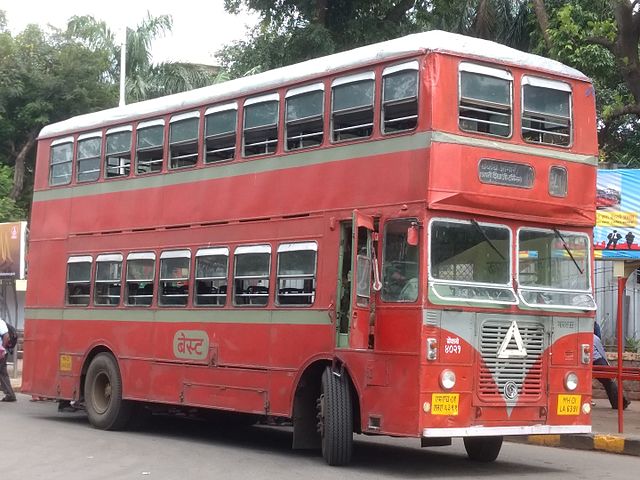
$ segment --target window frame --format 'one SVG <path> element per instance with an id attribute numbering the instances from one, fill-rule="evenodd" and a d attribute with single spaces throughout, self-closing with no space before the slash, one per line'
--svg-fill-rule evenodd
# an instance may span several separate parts
<path id="1" fill-rule="evenodd" d="M 514 135 L 514 123 L 515 119 L 514 108 L 514 77 L 511 71 L 507 69 L 495 67 L 472 62 L 461 61 L 458 66 L 458 81 L 457 126 L 458 130 L 462 132 L 493 137 L 501 139 L 512 139 Z M 509 134 L 505 136 L 488 132 L 483 132 L 476 130 L 470 130 L 463 128 L 460 123 L 461 119 L 462 95 L 462 73 L 464 72 L 491 77 L 509 81 Z M 488 124 L 492 124 L 497 122 L 491 122 L 487 120 L 483 120 L 479 123 Z M 495 103 L 496 109 L 500 109 L 501 104 Z M 491 114 L 496 113 L 489 110 L 483 112 Z M 478 123 L 477 119 L 470 118 L 469 120 Z M 479 103 L 484 101 L 476 99 Z M 487 104 L 492 102 L 483 102 Z"/>
<path id="2" fill-rule="evenodd" d="M 59 138 L 52 141 L 49 148 L 49 168 L 48 183 L 49 187 L 58 187 L 68 185 L 73 181 L 74 175 L 75 151 L 76 151 L 75 140 L 74 136 L 66 136 L 68 137 Z M 68 181 L 59 183 L 53 183 L 53 166 L 60 166 L 66 164 L 70 164 L 70 168 Z M 53 164 L 53 159 L 54 147 L 59 147 L 67 144 L 71 144 L 71 156 L 70 160 L 59 161 Z"/>
<path id="3" fill-rule="evenodd" d="M 102 155 L 104 146 L 104 140 L 102 130 L 78 135 L 77 142 L 77 152 L 75 156 L 76 170 L 76 183 L 83 183 L 94 182 L 100 180 Z M 97 156 L 86 157 L 80 158 L 80 143 L 84 141 L 95 139 L 96 138 L 100 138 L 100 148 Z M 98 165 L 97 169 L 85 171 L 81 171 L 81 162 L 85 162 L 89 160 L 95 160 L 98 159 Z M 96 179 L 81 180 L 80 177 L 80 173 L 97 173 Z"/>
<path id="4" fill-rule="evenodd" d="M 280 95 L 277 91 L 269 94 L 246 98 L 243 104 L 242 117 L 242 158 L 250 158 L 270 155 L 274 155 L 278 152 L 280 136 L 280 104 L 281 106 Z M 256 105 L 270 103 L 275 102 L 277 106 L 276 119 L 276 123 L 246 128 L 247 111 L 247 107 L 252 107 Z M 246 135 L 249 130 L 256 132 L 271 129 L 275 127 L 275 140 L 268 140 L 252 143 L 247 145 L 246 140 Z M 268 151 L 247 155 L 246 150 L 247 146 L 252 147 L 263 144 L 267 151 L 270 145 L 275 145 L 272 152 Z"/>
<path id="5" fill-rule="evenodd" d="M 526 74 L 521 77 L 520 92 L 521 109 L 520 112 L 520 135 L 522 140 L 526 143 L 534 145 L 540 145 L 566 149 L 573 148 L 574 136 L 573 95 L 573 91 L 572 87 L 568 82 Z M 569 123 L 568 127 L 569 133 L 569 143 L 566 145 L 532 141 L 525 139 L 523 134 L 525 115 L 525 101 L 524 88 L 528 85 L 536 87 L 568 92 L 569 94 Z"/>
<path id="6" fill-rule="evenodd" d="M 569 173 L 567 168 L 563 166 L 559 165 L 551 165 L 549 169 L 548 176 L 548 192 L 550 196 L 557 198 L 567 198 L 569 191 L 569 179 L 568 177 Z M 551 190 L 551 175 L 554 170 L 560 170 L 564 171 L 565 189 L 563 195 L 554 194 Z"/>
<path id="7" fill-rule="evenodd" d="M 106 130 L 105 135 L 103 154 L 104 158 L 103 177 L 106 180 L 111 180 L 119 178 L 126 178 L 130 176 L 133 170 L 132 166 L 133 162 L 133 142 L 134 138 L 133 133 L 133 125 L 124 125 L 122 126 L 116 127 Z M 129 140 L 129 150 L 112 152 L 113 156 L 122 159 L 120 155 L 128 152 L 129 156 L 129 163 L 124 165 L 110 167 L 108 161 L 110 155 L 108 151 L 108 139 L 109 135 L 118 134 L 118 133 L 129 132 L 130 139 Z M 129 169 L 128 173 L 109 176 L 109 168 L 114 169 Z"/>
<path id="8" fill-rule="evenodd" d="M 417 129 L 420 116 L 420 66 L 418 60 L 411 61 L 386 67 L 383 69 L 381 77 L 380 114 L 380 130 L 382 135 L 392 135 L 406 133 Z M 407 71 L 416 71 L 416 92 L 415 96 L 416 108 L 416 114 L 415 116 L 416 124 L 413 128 L 399 130 L 392 132 L 386 132 L 385 125 L 385 103 L 384 96 L 385 78 L 394 74 Z M 393 104 L 401 104 L 415 97 L 407 97 L 402 99 L 386 102 Z M 405 117 L 405 119 L 412 117 Z"/>
<path id="9" fill-rule="evenodd" d="M 159 260 L 157 299 L 157 306 L 161 308 L 184 308 L 188 306 L 190 297 L 191 262 L 191 253 L 190 249 L 180 249 L 178 250 L 165 250 L 160 253 Z M 163 260 L 172 259 L 177 259 L 175 258 L 188 259 L 188 275 L 185 277 L 172 277 L 166 278 L 162 276 Z M 179 281 L 186 282 L 187 291 L 183 294 L 175 294 L 171 295 L 163 293 L 163 282 L 171 283 L 172 282 L 181 282 Z M 169 304 L 163 302 L 163 297 L 171 297 L 169 296 L 179 297 L 183 297 L 186 302 L 183 304 Z"/>
<path id="10" fill-rule="evenodd" d="M 279 307 L 288 308 L 310 308 L 315 304 L 317 293 L 318 261 L 318 241 L 294 241 L 288 242 L 280 243 L 276 250 L 276 264 L 275 279 L 276 287 L 274 288 L 275 294 L 275 305 Z M 314 274 L 286 275 L 280 275 L 280 254 L 294 251 L 315 251 L 314 266 Z M 304 280 L 311 279 L 313 287 L 312 293 L 303 293 L 291 294 L 291 296 L 304 297 L 311 297 L 311 303 L 293 304 L 280 303 L 280 278 L 289 279 L 302 279 Z M 305 248 L 296 248 L 298 247 L 307 247 Z"/>
<path id="11" fill-rule="evenodd" d="M 375 134 L 376 98 L 376 90 L 377 80 L 375 71 L 369 70 L 353 74 L 334 78 L 331 83 L 331 93 L 329 119 L 329 135 L 330 143 L 333 144 L 370 139 Z M 372 116 L 371 123 L 371 133 L 366 136 L 360 136 L 355 138 L 339 139 L 334 139 L 335 130 L 334 126 L 336 113 L 349 113 L 353 112 L 364 111 L 363 107 L 345 109 L 338 111 L 334 110 L 335 98 L 335 93 L 334 88 L 340 86 L 352 83 L 362 83 L 360 82 L 373 81 L 373 93 L 371 105 Z M 362 124 L 357 127 L 367 126 L 370 124 Z M 354 127 L 346 127 L 348 128 L 355 129 Z"/>
<path id="12" fill-rule="evenodd" d="M 207 108 L 204 113 L 204 126 L 202 143 L 203 161 L 203 165 L 212 165 L 235 160 L 237 158 L 238 144 L 238 112 L 239 110 L 238 101 L 212 106 Z M 207 136 L 207 123 L 209 115 L 235 110 L 235 117 L 234 128 L 232 132 L 224 132 L 219 134 Z M 229 158 L 212 161 L 208 161 L 207 159 L 210 152 L 207 148 L 207 140 L 212 139 L 216 139 L 231 138 L 233 135 L 233 148 L 229 147 L 225 147 L 221 149 L 212 150 L 211 152 L 228 151 L 232 152 L 232 156 Z"/>
<path id="13" fill-rule="evenodd" d="M 199 164 L 200 150 L 200 125 L 201 115 L 199 110 L 172 115 L 169 121 L 168 144 L 168 170 L 181 170 L 195 167 Z M 183 140 L 175 142 L 171 141 L 174 124 L 185 121 L 195 119 L 197 119 L 195 136 L 191 139 Z M 177 146 L 191 145 L 192 143 L 195 147 L 195 153 L 180 155 L 174 157 L 172 147 Z M 188 158 L 195 158 L 194 164 L 189 165 L 177 166 L 173 166 L 173 161 Z"/>
<path id="14" fill-rule="evenodd" d="M 252 245 L 240 245 L 235 247 L 233 254 L 233 296 L 232 301 L 234 307 L 263 308 L 268 307 L 272 289 L 271 284 L 272 250 L 271 244 L 254 244 Z M 237 276 L 237 256 L 252 253 L 268 253 L 269 257 L 269 263 L 266 276 Z M 253 294 L 249 294 L 245 293 L 237 294 L 236 279 L 245 280 L 252 279 L 267 280 L 268 284 L 266 294 L 257 293 Z M 266 302 L 263 304 L 239 304 L 235 301 L 237 296 L 250 297 L 266 297 Z"/>
<path id="15" fill-rule="evenodd" d="M 162 173 L 164 170 L 164 161 L 166 154 L 166 150 L 165 145 L 166 141 L 166 131 L 167 131 L 164 118 L 158 118 L 156 119 L 139 122 L 136 127 L 135 156 L 135 176 L 144 176 Z M 149 147 L 139 148 L 140 131 L 158 126 L 162 126 L 162 143 L 159 145 L 154 145 Z M 145 165 L 155 165 L 160 164 L 160 169 L 156 170 L 151 170 L 147 172 L 142 172 L 139 170 L 140 166 L 140 152 L 144 153 L 160 149 L 162 150 L 162 155 L 161 159 L 150 160 L 145 162 Z"/>
<path id="16" fill-rule="evenodd" d="M 231 254 L 230 256 L 230 248 L 225 246 L 219 247 L 211 247 L 201 248 L 196 251 L 193 272 L 194 284 L 192 300 L 193 307 L 202 308 L 224 308 L 227 304 L 230 289 L 229 286 L 229 271 Z M 225 275 L 224 277 L 198 277 L 198 257 L 212 257 L 214 256 L 226 256 L 227 260 Z M 213 282 L 222 279 L 226 280 L 226 292 L 223 294 L 218 293 L 212 294 L 198 294 L 198 281 L 209 281 Z M 198 303 L 198 296 L 213 296 L 217 298 L 224 298 L 223 304 L 202 304 Z"/>
<path id="17" fill-rule="evenodd" d="M 100 308 L 114 308 L 118 307 L 122 304 L 123 296 L 123 283 L 122 281 L 124 265 L 124 256 L 119 253 L 113 253 L 109 254 L 100 254 L 96 256 L 95 264 L 96 265 L 93 277 L 93 285 L 92 306 Z M 97 276 L 98 274 L 98 267 L 99 263 L 113 263 L 118 261 L 120 264 L 120 277 L 118 281 L 120 284 L 119 289 L 118 302 L 114 304 L 102 303 L 97 303 L 98 289 L 98 283 L 103 284 L 116 283 L 112 280 L 98 280 Z M 112 295 L 100 295 L 106 297 L 112 297 Z"/>
<path id="18" fill-rule="evenodd" d="M 65 307 L 87 307 L 91 304 L 92 292 L 93 260 L 93 256 L 89 255 L 70 255 L 67 260 L 67 267 L 65 289 Z M 69 265 L 76 263 L 89 263 L 89 276 L 87 281 L 71 281 L 69 277 L 69 271 L 70 273 Z M 87 303 L 70 303 L 70 285 L 86 285 L 88 288 L 88 294 L 74 295 L 74 297 L 87 297 Z"/>
<path id="19" fill-rule="evenodd" d="M 290 89 L 286 93 L 284 97 L 284 132 L 283 143 L 285 151 L 292 151 L 307 150 L 313 148 L 319 148 L 325 143 L 325 128 L 326 124 L 325 117 L 325 101 L 326 99 L 325 86 L 323 82 L 317 82 L 315 83 Z M 289 122 L 288 117 L 288 102 L 290 98 L 297 97 L 312 93 L 322 91 L 322 106 L 320 114 L 315 116 L 300 118 Z M 302 124 L 306 121 L 310 123 L 319 119 L 323 127 L 318 133 L 302 134 L 295 138 L 311 137 L 320 136 L 320 141 L 318 145 L 303 146 L 296 148 L 289 148 L 288 144 L 289 140 L 289 125 L 294 123 L 297 124 Z"/>
<path id="20" fill-rule="evenodd" d="M 157 282 L 156 281 L 158 265 L 156 253 L 152 251 L 139 251 L 135 252 L 131 252 L 127 255 L 126 260 L 124 278 L 124 286 L 125 290 L 124 295 L 124 305 L 128 307 L 141 308 L 149 308 L 153 306 L 153 302 L 155 295 Z M 142 304 L 132 304 L 128 301 L 130 297 L 129 292 L 129 278 L 128 273 L 129 269 L 129 265 L 132 260 L 147 260 L 152 258 L 154 267 L 153 275 L 151 279 L 152 283 L 152 291 L 151 295 L 144 295 L 145 298 L 149 296 L 151 300 L 148 305 Z M 140 283 L 141 280 L 134 280 L 135 282 Z M 136 298 L 144 296 L 142 295 L 136 295 Z"/>

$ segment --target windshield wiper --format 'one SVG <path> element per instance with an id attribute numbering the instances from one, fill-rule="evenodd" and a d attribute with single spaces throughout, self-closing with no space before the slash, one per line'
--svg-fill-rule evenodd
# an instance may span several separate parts
<path id="1" fill-rule="evenodd" d="M 480 225 L 479 225 L 477 221 L 473 219 L 470 220 L 471 223 L 483 237 L 484 239 L 499 256 L 504 260 L 506 260 L 505 256 L 502 254 L 491 240 L 486 234 Z"/>
<path id="2" fill-rule="evenodd" d="M 565 250 L 569 255 L 578 270 L 580 274 L 584 274 L 584 272 L 579 265 L 565 241 L 563 237 L 559 231 L 555 226 L 553 230 L 556 235 L 561 241 Z"/>

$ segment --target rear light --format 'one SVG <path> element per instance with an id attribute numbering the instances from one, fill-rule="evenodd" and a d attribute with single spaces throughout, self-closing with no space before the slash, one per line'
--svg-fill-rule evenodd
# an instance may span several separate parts
<path id="1" fill-rule="evenodd" d="M 591 345 L 589 344 L 582 344 L 581 347 L 581 362 L 586 365 L 591 364 Z"/>
<path id="2" fill-rule="evenodd" d="M 431 361 L 435 361 L 437 359 L 438 351 L 438 346 L 437 339 L 433 338 L 427 338 L 427 360 Z"/>
<path id="3" fill-rule="evenodd" d="M 575 391 L 578 386 L 578 377 L 574 372 L 570 372 L 566 375 L 565 380 L 565 388 L 569 391 Z"/>
<path id="4" fill-rule="evenodd" d="M 440 377 L 440 384 L 443 389 L 447 390 L 451 390 L 455 386 L 456 382 L 456 377 L 455 373 L 451 370 L 446 369 L 441 372 Z"/>

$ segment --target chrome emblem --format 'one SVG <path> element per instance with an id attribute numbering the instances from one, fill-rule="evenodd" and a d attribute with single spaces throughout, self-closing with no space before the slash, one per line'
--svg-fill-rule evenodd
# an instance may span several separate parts
<path id="1" fill-rule="evenodd" d="M 523 358 L 527 356 L 527 352 L 519 330 L 516 321 L 514 320 L 509 328 L 501 345 L 497 353 L 497 358 L 503 359 L 516 358 Z M 513 339 L 516 348 L 508 348 Z"/>
<path id="2" fill-rule="evenodd" d="M 518 395 L 518 387 L 516 383 L 512 381 L 509 381 L 505 383 L 504 388 L 504 395 L 506 398 L 511 400 L 515 399 Z"/>

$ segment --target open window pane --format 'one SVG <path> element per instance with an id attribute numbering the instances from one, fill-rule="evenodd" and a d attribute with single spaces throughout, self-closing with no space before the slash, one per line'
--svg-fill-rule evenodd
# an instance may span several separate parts
<path id="1" fill-rule="evenodd" d="M 72 257 L 67 265 L 67 282 L 66 295 L 67 305 L 80 306 L 84 306 L 89 305 L 90 295 L 91 265 L 91 261 L 74 261 Z"/>
<path id="2" fill-rule="evenodd" d="M 137 165 L 136 174 L 142 174 L 158 172 L 162 170 L 163 154 L 163 144 L 164 126 L 159 125 L 137 129 Z"/>
<path id="3" fill-rule="evenodd" d="M 95 293 L 94 291 L 94 304 L 100 306 L 116 306 L 120 304 L 121 290 L 122 261 L 102 261 L 98 260 L 96 264 Z"/>
<path id="4" fill-rule="evenodd" d="M 206 150 L 205 163 L 210 163 L 234 159 L 235 153 L 236 141 L 237 109 L 232 109 L 213 113 L 206 116 L 205 125 L 205 148 Z"/>
<path id="5" fill-rule="evenodd" d="M 383 119 L 383 132 L 389 134 L 414 129 L 417 124 L 418 113 L 417 88 L 418 72 L 415 70 L 405 70 L 386 75 L 383 79 L 383 107 L 382 111 Z"/>
<path id="6" fill-rule="evenodd" d="M 190 257 L 181 257 L 179 258 L 161 258 L 160 265 L 160 283 L 159 306 L 186 306 L 188 301 L 189 291 Z"/>
<path id="7" fill-rule="evenodd" d="M 131 131 L 124 131 L 106 135 L 106 142 L 105 171 L 106 178 L 128 176 L 130 172 L 131 158 Z"/>
<path id="8" fill-rule="evenodd" d="M 565 146 L 569 146 L 571 139 L 570 131 L 571 125 L 571 103 L 570 92 L 530 85 L 523 85 L 522 133 L 524 140 L 529 142 Z"/>
<path id="9" fill-rule="evenodd" d="M 270 253 L 244 253 L 235 255 L 234 294 L 234 304 L 244 306 L 264 306 L 268 304 L 269 286 Z"/>
<path id="10" fill-rule="evenodd" d="M 100 168 L 100 162 L 102 138 L 100 137 L 95 137 L 78 141 L 77 168 L 77 182 L 95 181 L 99 178 Z"/>
<path id="11" fill-rule="evenodd" d="M 460 71 L 460 90 L 459 125 L 462 130 L 506 137 L 511 135 L 511 114 L 512 110 L 511 91 L 512 81 L 487 75 L 472 72 Z"/>
<path id="12" fill-rule="evenodd" d="M 198 156 L 198 146 L 199 118 L 189 118 L 183 120 L 172 122 L 170 126 L 170 169 L 180 168 L 194 166 L 196 165 Z"/>
<path id="13" fill-rule="evenodd" d="M 154 291 L 155 263 L 155 259 L 151 258 L 139 259 L 131 259 L 127 261 L 126 294 L 126 301 L 128 305 L 135 306 L 150 306 L 152 302 Z"/>
<path id="14" fill-rule="evenodd" d="M 317 250 L 307 249 L 305 244 L 290 244 L 286 250 L 278 252 L 278 293 L 277 300 L 279 305 L 312 305 L 315 299 L 316 283 L 316 264 Z"/>
<path id="15" fill-rule="evenodd" d="M 277 130 L 278 110 L 278 101 L 268 101 L 251 105 L 245 106 L 244 113 L 244 156 L 250 156 L 264 154 L 274 153 L 277 147 L 278 129 Z"/>
<path id="16" fill-rule="evenodd" d="M 228 286 L 228 254 L 214 254 L 210 255 L 199 255 L 196 257 L 195 288 L 195 306 L 224 306 L 226 302 Z"/>
<path id="17" fill-rule="evenodd" d="M 71 182 L 73 151 L 73 143 L 69 142 L 51 147 L 50 170 L 50 176 L 49 181 L 50 185 L 63 185 Z"/>
<path id="18" fill-rule="evenodd" d="M 322 90 L 318 90 L 298 95 L 292 96 L 286 99 L 286 142 L 288 150 L 312 147 L 320 145 L 323 140 L 323 113 L 324 93 Z"/>
<path id="19" fill-rule="evenodd" d="M 332 128 L 334 141 L 340 141 L 367 137 L 371 135 L 373 130 L 373 114 L 374 88 L 375 84 L 374 80 L 364 80 L 355 82 L 337 85 L 332 88 L 333 95 L 332 114 Z"/>

